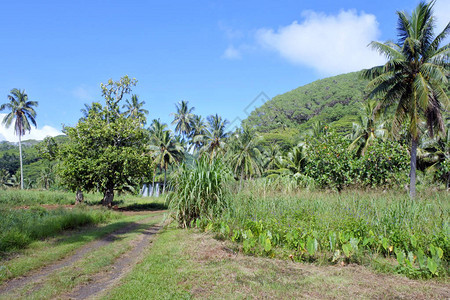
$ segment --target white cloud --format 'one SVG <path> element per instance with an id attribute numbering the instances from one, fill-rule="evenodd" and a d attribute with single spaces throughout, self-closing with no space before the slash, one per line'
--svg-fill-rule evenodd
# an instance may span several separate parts
<path id="1" fill-rule="evenodd" d="M 230 60 L 234 60 L 239 59 L 243 56 L 241 56 L 241 52 L 232 45 L 229 45 L 227 49 L 224 52 L 222 56 L 222 58 L 228 59 Z"/>
<path id="2" fill-rule="evenodd" d="M 36 128 L 32 127 L 30 133 L 26 132 L 26 133 L 22 138 L 22 140 L 26 140 L 30 139 L 41 140 L 48 136 L 55 136 L 63 134 L 62 132 L 48 125 L 45 125 L 41 128 Z M 5 140 L 11 142 L 18 142 L 18 137 L 14 133 L 14 123 L 9 128 L 5 128 L 2 123 L 3 119 L 7 114 L 0 114 L 0 141 Z"/>
<path id="3" fill-rule="evenodd" d="M 337 15 L 328 15 L 311 11 L 302 12 L 303 19 L 300 23 L 296 21 L 287 26 L 281 27 L 277 30 L 269 29 L 261 29 L 257 31 L 256 38 L 260 45 L 277 52 L 284 58 L 296 64 L 310 67 L 325 75 L 332 75 L 359 70 L 384 63 L 384 59 L 374 51 L 366 46 L 372 41 L 379 37 L 378 23 L 374 15 L 362 12 L 358 14 L 355 10 L 342 11 Z"/>

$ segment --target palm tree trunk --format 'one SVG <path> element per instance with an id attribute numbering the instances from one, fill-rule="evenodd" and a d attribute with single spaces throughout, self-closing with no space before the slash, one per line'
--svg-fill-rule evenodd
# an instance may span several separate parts
<path id="1" fill-rule="evenodd" d="M 416 170 L 417 164 L 416 166 L 417 158 L 417 154 L 418 138 L 412 138 L 411 151 L 410 174 L 410 196 L 411 200 L 414 200 L 416 196 Z"/>
<path id="2" fill-rule="evenodd" d="M 22 155 L 21 138 L 21 133 L 19 133 L 19 146 L 20 162 L 20 177 L 21 175 L 20 182 L 20 186 L 23 191 L 23 166 Z"/>
<path id="3" fill-rule="evenodd" d="M 166 185 L 166 177 L 167 167 L 165 167 L 164 170 L 165 170 L 164 177 L 164 181 L 162 194 L 164 194 Z"/>
<path id="4" fill-rule="evenodd" d="M 156 167 L 155 167 L 153 176 L 152 187 L 152 191 L 150 195 L 151 198 L 154 194 L 155 184 L 156 171 Z"/>

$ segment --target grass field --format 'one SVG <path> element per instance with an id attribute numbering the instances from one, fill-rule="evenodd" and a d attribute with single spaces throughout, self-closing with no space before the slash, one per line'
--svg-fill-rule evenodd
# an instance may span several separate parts
<path id="1" fill-rule="evenodd" d="M 300 191 L 300 193 L 264 192 L 258 186 L 229 197 L 229 209 L 219 217 L 213 220 L 197 222 L 200 227 L 213 230 L 223 237 L 242 243 L 243 250 L 247 253 L 269 256 L 280 255 L 286 259 L 290 258 L 299 261 L 315 261 L 321 264 L 353 263 L 368 264 L 391 271 L 399 271 L 411 277 L 423 277 L 448 276 L 448 266 L 450 251 L 450 200 L 448 192 L 422 192 L 416 201 L 411 201 L 405 193 L 400 191 L 379 192 L 345 191 L 341 193 Z M 386 258 L 398 261 L 392 266 L 388 267 L 371 258 Z"/>

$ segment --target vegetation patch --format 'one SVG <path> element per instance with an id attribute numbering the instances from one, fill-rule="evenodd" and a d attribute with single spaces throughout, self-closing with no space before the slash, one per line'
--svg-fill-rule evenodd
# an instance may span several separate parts
<path id="1" fill-rule="evenodd" d="M 76 208 L 71 210 L 63 209 L 50 210 L 40 207 L 32 207 L 29 209 L 14 209 L 0 208 L 0 217 L 2 221 L 0 225 L 0 253 L 4 255 L 11 251 L 23 248 L 27 246 L 33 241 L 53 236 L 66 230 L 74 229 L 86 225 L 103 223 L 116 218 L 121 217 L 117 213 L 102 209 L 98 209 Z"/>

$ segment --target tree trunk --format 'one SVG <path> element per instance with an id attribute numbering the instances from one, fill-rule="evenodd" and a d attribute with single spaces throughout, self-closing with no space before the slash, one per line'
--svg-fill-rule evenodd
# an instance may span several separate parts
<path id="1" fill-rule="evenodd" d="M 410 191 L 409 189 L 411 201 L 412 200 L 414 200 L 416 196 L 416 170 L 417 154 L 418 138 L 412 138 L 411 151 L 410 174 Z"/>
<path id="2" fill-rule="evenodd" d="M 152 187 L 152 191 L 150 197 L 151 197 L 156 193 L 154 192 L 155 186 L 156 170 L 156 169 L 157 168 L 155 168 L 153 176 Z"/>
<path id="3" fill-rule="evenodd" d="M 80 204 L 84 202 L 84 197 L 83 193 L 81 189 L 77 189 L 76 194 L 76 205 Z"/>
<path id="4" fill-rule="evenodd" d="M 113 185 L 109 185 L 104 192 L 104 197 L 102 200 L 102 205 L 104 206 L 111 207 L 112 205 L 113 200 L 114 196 L 114 187 Z"/>
<path id="5" fill-rule="evenodd" d="M 19 132 L 19 146 L 20 162 L 20 187 L 23 191 L 23 166 L 22 155 L 21 138 L 21 132 Z"/>
<path id="6" fill-rule="evenodd" d="M 164 177 L 164 181 L 162 194 L 164 194 L 166 185 L 166 176 L 167 168 L 163 169 L 165 170 Z"/>

